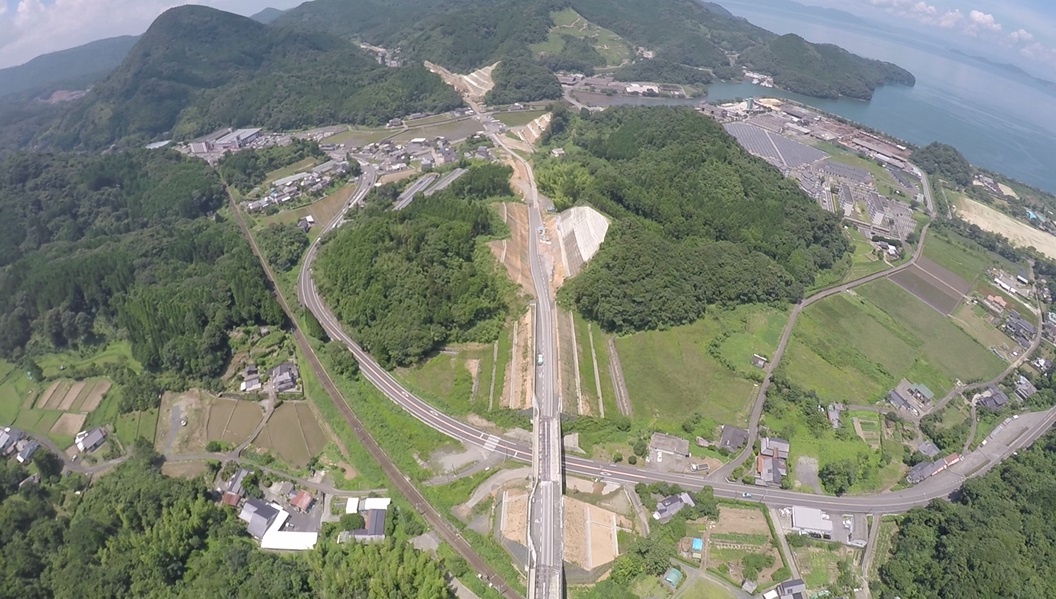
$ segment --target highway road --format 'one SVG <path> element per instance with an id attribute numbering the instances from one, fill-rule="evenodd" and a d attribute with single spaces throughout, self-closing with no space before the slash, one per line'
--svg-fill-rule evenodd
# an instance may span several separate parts
<path id="1" fill-rule="evenodd" d="M 705 479 L 698 475 L 659 472 L 564 455 L 563 460 L 564 472 L 616 483 L 667 482 L 695 490 L 710 486 L 718 497 L 747 499 L 778 507 L 797 505 L 845 513 L 891 514 L 901 513 L 936 499 L 947 498 L 961 486 L 965 478 L 949 469 L 914 487 L 867 496 L 824 496 L 777 489 L 764 489 L 716 478 Z M 319 245 L 318 240 L 309 248 L 299 277 L 298 292 L 302 302 L 316 317 L 331 338 L 346 344 L 359 362 L 362 375 L 388 398 L 424 424 L 458 441 L 482 447 L 487 451 L 501 454 L 510 459 L 533 463 L 533 448 L 542 438 L 555 436 L 560 444 L 560 429 L 544 427 L 530 445 L 488 433 L 438 411 L 406 389 L 345 333 L 341 325 L 319 296 L 310 273 Z M 1025 447 L 1049 430 L 1056 420 L 1056 407 L 1034 418 L 1016 440 L 998 453 L 986 456 L 986 464 L 967 475 L 977 476 L 1021 448 Z M 548 409 L 541 410 L 540 395 L 544 395 L 554 373 L 553 354 L 544 352 L 544 359 L 538 374 L 535 412 L 550 414 Z M 810 303 L 908 267 L 920 256 L 922 242 L 910 262 L 897 268 L 822 292 L 809 299 Z M 536 506 L 540 499 L 548 499 L 554 510 L 533 514 L 533 518 L 560 518 L 560 480 L 549 486 L 544 497 L 537 491 Z M 551 542 L 551 547 L 560 548 L 560 523 L 548 526 L 552 536 L 538 540 Z M 542 348 L 553 341 L 544 337 L 552 334 L 552 324 L 546 331 L 536 331 Z M 561 596 L 558 586 L 549 588 L 547 595 L 534 595 L 541 598 Z M 536 301 L 537 327 L 543 318 L 543 302 Z M 534 284 L 538 285 L 536 270 L 542 266 L 534 257 L 532 267 Z M 547 459 L 548 463 L 562 454 L 559 446 Z M 783 350 L 791 330 L 791 323 L 783 336 L 781 346 Z M 539 567 L 548 556 L 537 555 L 535 564 Z M 328 230 L 340 224 L 343 215 L 327 226 Z M 539 219 L 531 221 L 533 239 Z M 758 419 L 753 409 L 753 420 L 757 427 Z M 758 411 L 761 415 L 761 402 L 757 402 Z M 538 418 L 537 425 L 546 421 Z M 536 209 L 529 212 L 538 216 Z M 776 353 L 774 363 L 780 359 Z M 548 558 L 556 559 L 556 553 Z"/>
<path id="2" fill-rule="evenodd" d="M 556 307 L 550 289 L 549 274 L 539 251 L 539 233 L 542 229 L 542 210 L 531 165 L 506 146 L 498 136 L 492 138 L 526 169 L 529 186 L 527 201 L 529 208 L 529 257 L 531 274 L 536 297 L 534 308 L 535 323 L 536 375 L 533 397 L 533 478 L 534 486 L 529 503 L 529 597 L 539 599 L 562 596 L 563 545 L 563 495 L 561 413 L 560 400 L 555 390 L 557 371 L 554 314 Z"/>

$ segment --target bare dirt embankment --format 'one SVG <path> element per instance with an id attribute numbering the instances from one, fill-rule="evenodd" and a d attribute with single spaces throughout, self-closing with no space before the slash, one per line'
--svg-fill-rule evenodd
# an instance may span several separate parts
<path id="1" fill-rule="evenodd" d="M 1056 258 L 1056 237 L 1033 227 L 985 205 L 961 196 L 956 202 L 956 216 L 987 231 L 1003 235 L 1015 245 L 1023 247 L 1032 246 L 1042 253 L 1051 258 Z"/>

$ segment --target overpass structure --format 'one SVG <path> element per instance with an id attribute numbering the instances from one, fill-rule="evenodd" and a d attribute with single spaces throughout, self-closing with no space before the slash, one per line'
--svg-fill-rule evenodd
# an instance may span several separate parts
<path id="1" fill-rule="evenodd" d="M 533 283 L 538 298 L 534 307 L 537 357 L 533 415 L 534 434 L 531 445 L 486 432 L 440 412 L 408 390 L 350 338 L 318 294 L 311 273 L 319 243 L 312 244 L 302 264 L 297 291 L 303 305 L 313 313 L 329 336 L 347 346 L 359 363 L 362 375 L 389 399 L 427 426 L 460 442 L 481 447 L 487 451 L 533 464 L 533 482 L 528 529 L 529 562 L 528 566 L 529 596 L 539 599 L 563 596 L 562 480 L 564 472 L 615 483 L 664 482 L 695 490 L 710 486 L 717 497 L 745 499 L 776 507 L 796 505 L 843 513 L 892 514 L 904 512 L 936 499 L 947 498 L 958 489 L 966 478 L 982 474 L 1023 447 L 1027 447 L 1056 424 L 1056 408 L 1021 419 L 1015 438 L 995 452 L 985 452 L 980 465 L 964 475 L 948 470 L 910 488 L 867 496 L 826 496 L 746 485 L 715 476 L 706 479 L 698 475 L 650 471 L 563 454 L 560 425 L 560 400 L 555 391 L 556 369 L 554 343 L 553 304 L 545 265 L 538 252 L 537 231 L 542 219 L 531 164 L 510 150 L 510 155 L 527 169 L 530 186 L 529 195 L 530 258 Z M 751 421 L 757 426 L 764 394 L 761 390 Z M 328 225 L 326 231 L 341 225 L 343 212 Z M 877 278 L 873 275 L 837 288 L 841 289 Z M 839 291 L 830 289 L 818 295 L 823 297 Z M 506 147 L 497 135 L 492 136 L 498 145 Z M 734 463 L 742 462 L 747 455 L 742 454 Z"/>

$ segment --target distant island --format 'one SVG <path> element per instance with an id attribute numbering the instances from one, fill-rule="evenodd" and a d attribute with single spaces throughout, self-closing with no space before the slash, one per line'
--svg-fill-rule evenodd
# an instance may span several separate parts
<path id="1" fill-rule="evenodd" d="M 992 60 L 985 57 L 970 54 L 954 48 L 946 48 L 951 52 L 957 55 L 994 68 L 1007 74 L 1028 80 L 1046 87 L 1050 89 L 1056 89 L 1056 82 L 1037 77 L 1016 65 Z"/>

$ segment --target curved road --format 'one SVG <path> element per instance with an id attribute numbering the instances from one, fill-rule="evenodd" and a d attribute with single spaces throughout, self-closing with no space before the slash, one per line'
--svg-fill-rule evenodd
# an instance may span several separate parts
<path id="1" fill-rule="evenodd" d="M 738 498 L 751 491 L 753 500 L 773 506 L 798 505 L 846 513 L 890 514 L 903 512 L 938 498 L 946 498 L 960 487 L 965 478 L 947 470 L 911 488 L 867 496 L 823 496 L 776 489 L 766 489 L 718 479 L 705 479 L 696 475 L 656 472 L 566 455 L 563 459 L 564 472 L 620 483 L 667 482 L 680 485 L 688 489 L 713 488 L 717 497 Z M 509 458 L 531 463 L 533 454 L 531 445 L 490 434 L 438 411 L 406 389 L 345 333 L 341 325 L 319 296 L 310 272 L 320 244 L 317 240 L 309 249 L 299 277 L 298 292 L 302 302 L 316 317 L 331 338 L 345 344 L 359 361 L 363 376 L 388 398 L 424 424 L 458 441 L 483 447 L 488 451 L 503 454 Z M 987 463 L 970 475 L 980 474 L 1021 448 L 1027 446 L 1047 431 L 1056 421 L 1056 408 L 1040 415 L 1001 454 L 988 457 Z M 798 306 L 794 313 L 798 314 L 805 305 L 906 268 L 919 257 L 923 243 L 919 243 L 911 263 L 818 293 Z M 785 348 L 791 329 L 790 325 L 783 336 L 781 350 Z M 340 216 L 326 228 L 331 229 L 340 224 Z M 761 403 L 757 401 L 756 409 L 761 413 Z M 776 353 L 774 363 L 780 359 Z"/>

